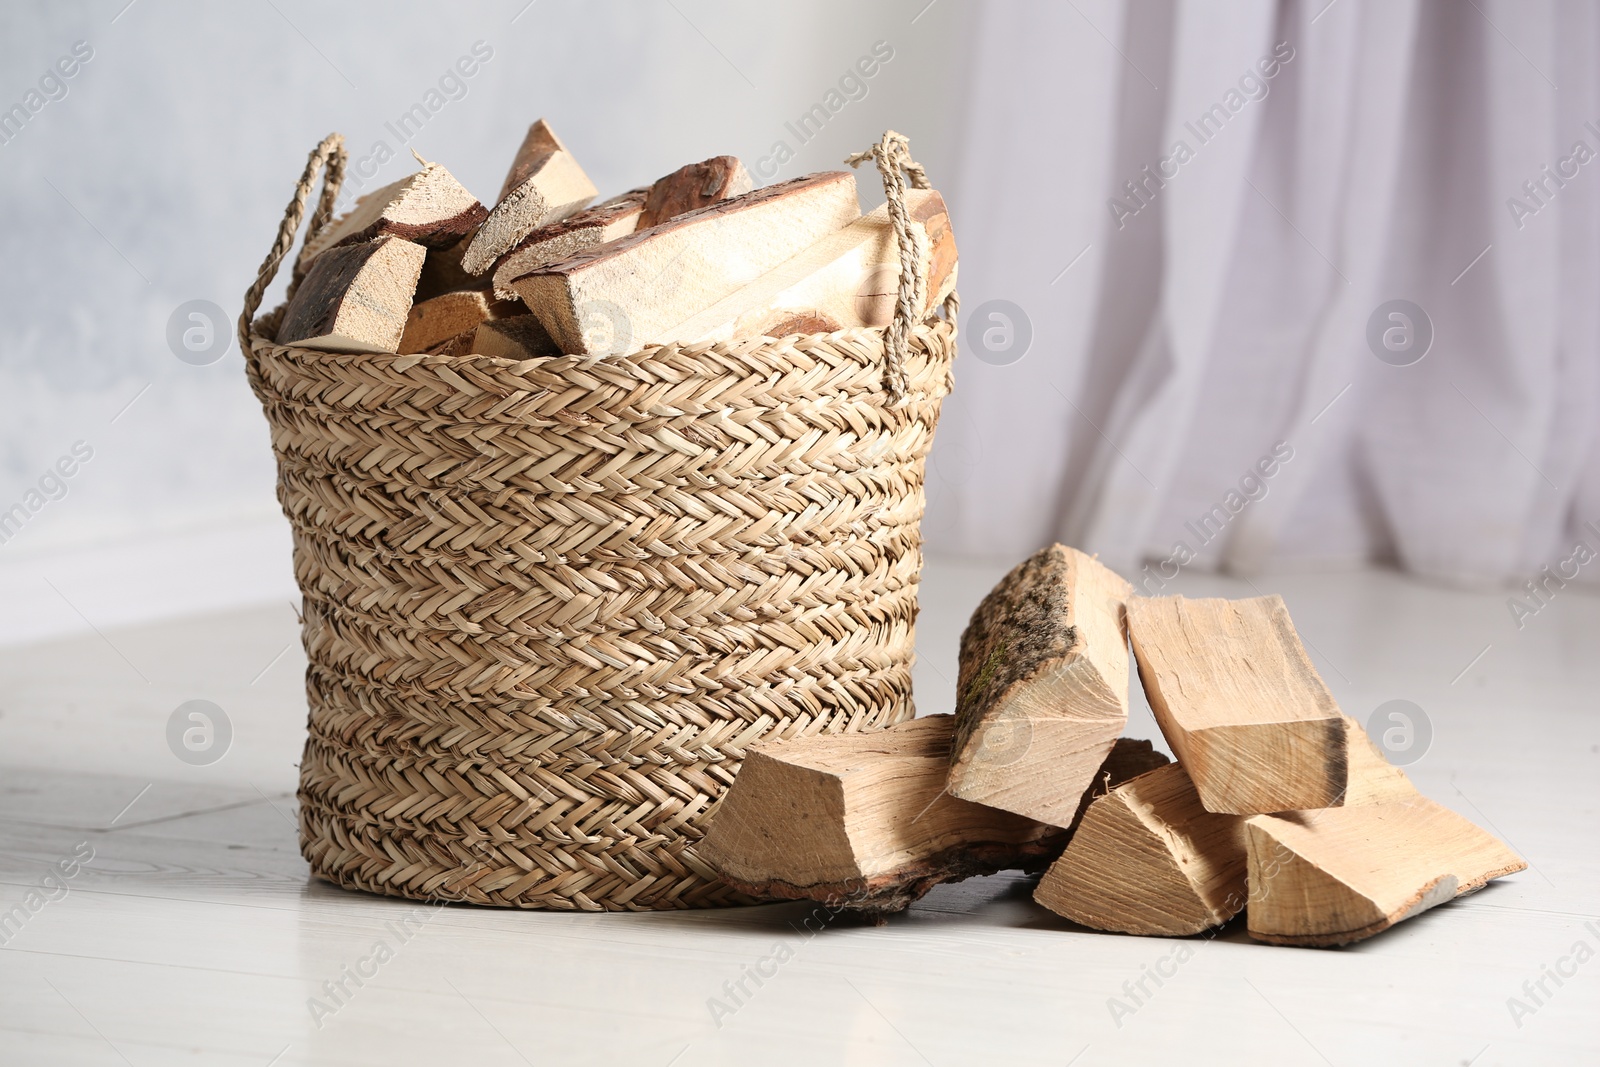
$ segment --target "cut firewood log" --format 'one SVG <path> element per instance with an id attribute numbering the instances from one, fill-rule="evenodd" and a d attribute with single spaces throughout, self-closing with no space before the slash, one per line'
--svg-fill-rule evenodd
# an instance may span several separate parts
<path id="1" fill-rule="evenodd" d="M 1196 933 L 1228 921 L 1244 907 L 1247 898 L 1244 817 L 1206 812 L 1191 781 L 1178 763 L 1136 777 L 1094 801 L 1060 859 L 1043 875 L 1033 899 L 1058 914 L 1093 929 L 1135 934 L 1177 936 Z"/>
<path id="2" fill-rule="evenodd" d="M 514 157 L 497 197 L 497 202 L 503 200 L 544 164 L 545 158 L 556 152 L 566 152 L 565 146 L 555 134 L 545 119 L 541 118 L 530 125 Z"/>
<path id="3" fill-rule="evenodd" d="M 1248 897 L 1245 816 L 1209 813 L 1180 763 L 1142 775 L 1094 800 L 1063 854 L 1046 873 L 1035 892 L 1035 900 L 1056 913 L 1091 928 L 1134 934 L 1178 936 L 1196 933 L 1229 920 L 1245 906 Z M 1404 772 L 1388 763 L 1356 723 L 1350 720 L 1348 806 L 1387 803 L 1419 796 Z M 1315 819 L 1317 811 L 1297 814 Z"/>
<path id="4" fill-rule="evenodd" d="M 531 127 L 513 163 L 500 200 L 483 221 L 462 259 L 462 267 L 471 274 L 481 275 L 525 237 L 541 227 L 566 218 L 588 206 L 598 194 L 596 187 L 542 118 Z"/>
<path id="5" fill-rule="evenodd" d="M 797 332 L 828 332 L 849 328 L 886 326 L 891 322 L 898 293 L 900 262 L 898 242 L 885 205 L 826 238 L 669 331 L 669 339 L 684 343 L 734 341 L 763 335 L 778 337 Z M 944 202 L 937 190 L 908 190 L 906 200 L 916 254 L 915 270 L 921 276 L 923 299 L 913 310 L 915 320 L 922 320 L 948 296 L 955 286 L 957 253 Z"/>
<path id="6" fill-rule="evenodd" d="M 982 600 L 960 640 L 956 747 L 948 781 L 951 794 L 1056 825 L 1066 825 L 1127 720 L 1129 675 L 1122 605 L 1132 590 L 1127 582 L 1091 557 L 1062 545 L 1051 545 L 1017 566 Z"/>
<path id="7" fill-rule="evenodd" d="M 1419 795 L 1372 804 L 1254 816 L 1245 820 L 1249 868 L 1248 933 L 1258 940 L 1287 945 L 1328 946 L 1360 941 L 1437 905 L 1480 888 L 1490 880 L 1525 869 L 1527 864 L 1494 836 L 1447 808 Z"/>
<path id="8" fill-rule="evenodd" d="M 456 243 L 481 223 L 489 212 L 441 165 L 429 162 L 418 172 L 360 197 L 351 211 L 336 219 L 308 241 L 307 257 L 317 256 L 328 248 L 371 240 L 384 235 L 399 237 L 430 248 L 446 248 Z"/>
<path id="9" fill-rule="evenodd" d="M 1194 782 L 1207 811 L 1232 814 L 1253 814 L 1340 805 L 1347 783 L 1347 722 L 1303 649 L 1281 598 L 1276 595 L 1242 600 L 1134 597 L 1127 602 L 1128 627 L 1143 687 L 1165 737 Z"/>
<path id="10" fill-rule="evenodd" d="M 556 356 L 562 354 L 534 315 L 522 314 L 485 321 L 476 328 L 470 351 L 483 355 L 516 360 Z"/>
<path id="11" fill-rule="evenodd" d="M 440 342 L 464 333 L 472 333 L 480 323 L 493 318 L 516 314 L 522 310 L 520 303 L 494 300 L 487 289 L 471 289 L 445 293 L 425 301 L 414 303 L 410 310 L 398 351 L 402 353 L 418 353 L 427 351 Z"/>
<path id="12" fill-rule="evenodd" d="M 658 180 L 650 187 L 638 227 L 643 230 L 677 216 L 722 200 L 739 196 L 752 190 L 753 180 L 737 157 L 723 155 L 685 166 Z"/>
<path id="13" fill-rule="evenodd" d="M 516 279 L 511 285 L 563 349 L 569 354 L 608 354 L 660 339 L 674 326 L 860 217 L 853 176 L 845 172 L 826 172 L 776 184 L 684 214 Z M 611 325 L 604 338 L 586 337 L 597 314 Z"/>
<path id="14" fill-rule="evenodd" d="M 276 342 L 336 352 L 396 352 L 402 337 L 426 250 L 420 245 L 394 237 L 383 237 L 374 241 L 333 247 L 316 258 L 286 309 L 278 331 Z"/>
<path id="15" fill-rule="evenodd" d="M 738 890 L 765 899 L 815 899 L 845 909 L 884 914 L 902 910 L 937 884 L 1006 869 L 1040 869 L 1059 853 L 1071 831 L 950 797 L 944 789 L 954 717 L 939 715 L 910 721 L 885 731 L 816 736 L 759 744 L 751 749 L 696 852 Z M 1125 741 L 1101 769 L 1114 785 L 1166 759 L 1145 742 Z"/>
<path id="16" fill-rule="evenodd" d="M 515 279 L 540 268 L 635 232 L 648 190 L 641 188 L 626 193 L 532 232 L 496 261 L 492 276 L 494 292 L 503 299 L 514 299 L 518 296 L 511 284 Z"/>

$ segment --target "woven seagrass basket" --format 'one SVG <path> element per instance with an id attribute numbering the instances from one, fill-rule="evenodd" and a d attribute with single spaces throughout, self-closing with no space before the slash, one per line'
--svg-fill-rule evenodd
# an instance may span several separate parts
<path id="1" fill-rule="evenodd" d="M 344 355 L 275 344 L 282 308 L 254 320 L 263 292 L 292 247 L 316 176 L 326 168 L 308 236 L 329 222 L 347 159 L 338 134 L 313 150 L 266 263 L 246 295 L 239 328 L 249 379 L 270 423 L 281 504 L 293 528 L 295 573 L 302 592 L 310 725 L 299 785 L 301 848 L 315 875 L 342 886 L 411 898 L 530 908 L 646 910 L 744 903 L 692 851 L 752 741 L 883 728 L 909 718 L 925 462 L 955 353 L 955 298 L 927 322 L 909 321 L 923 298 L 907 273 L 890 326 L 726 344 L 649 346 L 622 356 L 509 360 L 484 356 Z M 901 248 L 909 249 L 903 190 L 928 184 L 898 134 L 862 154 L 881 170 Z M 307 268 L 302 247 L 289 292 Z"/>

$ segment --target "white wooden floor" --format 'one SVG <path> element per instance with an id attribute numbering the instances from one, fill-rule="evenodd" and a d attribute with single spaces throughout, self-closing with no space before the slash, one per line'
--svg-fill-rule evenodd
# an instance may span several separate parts
<path id="1" fill-rule="evenodd" d="M 1302 950 L 1255 945 L 1235 923 L 1213 940 L 1193 939 L 1177 972 L 1158 985 L 1144 976 L 1158 964 L 1170 973 L 1181 942 L 1084 932 L 1032 905 L 1022 879 L 1005 875 L 941 888 L 883 929 L 832 922 L 818 935 L 803 932 L 800 904 L 682 914 L 564 915 L 414 905 L 346 892 L 311 880 L 295 848 L 293 792 L 304 714 L 295 618 L 289 605 L 0 650 L 0 1063 L 11 1064 L 797 1064 L 1263 1064 L 1600 1064 L 1600 598 L 1567 590 L 1518 630 L 1502 595 L 1468 594 L 1367 573 L 1256 579 L 1256 587 L 1283 593 L 1320 669 L 1347 711 L 1363 721 L 1385 700 L 1411 699 L 1432 719 L 1432 746 L 1409 770 L 1426 793 L 1502 834 L 1533 868 L 1347 950 Z M 925 579 L 917 689 L 922 712 L 950 710 L 955 643 L 967 613 L 1003 568 L 933 564 Z M 215 701 L 233 725 L 230 751 L 210 767 L 181 763 L 166 746 L 167 717 L 188 699 Z M 1253 596 L 1245 582 L 1184 576 L 1171 591 Z M 729 985 L 783 957 L 776 973 L 735 1000 Z M 1129 731 L 1156 736 L 1144 708 Z"/>

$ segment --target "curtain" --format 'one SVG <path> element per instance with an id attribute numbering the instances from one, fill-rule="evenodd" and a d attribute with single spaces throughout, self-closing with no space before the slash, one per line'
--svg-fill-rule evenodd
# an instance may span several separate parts
<path id="1" fill-rule="evenodd" d="M 962 166 L 951 200 L 962 257 L 962 356 L 929 467 L 928 541 L 933 551 L 1016 558 L 1053 539 L 1094 552 L 1152 594 L 1186 566 L 1249 573 L 1272 567 L 1350 567 L 1378 561 L 1456 584 L 1600 580 L 1600 203 L 1600 11 L 1586 3 L 1241 0 L 1235 3 L 1075 1 L 1068 4 L 991 4 L 975 19 Z"/>

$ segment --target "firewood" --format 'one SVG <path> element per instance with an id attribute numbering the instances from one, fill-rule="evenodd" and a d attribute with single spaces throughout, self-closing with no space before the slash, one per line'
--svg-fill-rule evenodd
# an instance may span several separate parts
<path id="1" fill-rule="evenodd" d="M 1040 869 L 1059 853 L 1071 831 L 950 797 L 944 788 L 954 717 L 936 714 L 882 731 L 805 737 L 756 745 L 749 751 L 729 793 L 725 797 L 696 853 L 734 887 L 759 898 L 824 900 L 842 908 L 884 914 L 902 910 L 937 884 L 1011 868 Z M 1114 785 L 1165 759 L 1145 742 L 1121 743 L 1102 769 Z"/>
<path id="2" fill-rule="evenodd" d="M 1209 813 L 1180 763 L 1142 775 L 1094 800 L 1063 854 L 1046 873 L 1035 892 L 1035 900 L 1056 913 L 1090 928 L 1136 934 L 1176 936 L 1196 933 L 1229 920 L 1244 907 L 1248 896 L 1245 816 Z M 1349 786 L 1344 800 L 1350 806 L 1384 803 L 1419 795 L 1401 770 L 1389 764 L 1358 725 L 1351 721 Z"/>
<path id="3" fill-rule="evenodd" d="M 739 196 L 752 190 L 753 180 L 737 157 L 723 155 L 685 166 L 658 180 L 650 187 L 638 227 L 645 229 L 677 216 L 722 200 Z"/>
<path id="4" fill-rule="evenodd" d="M 414 303 L 410 310 L 398 352 L 415 353 L 425 352 L 440 342 L 464 333 L 470 334 L 485 320 L 519 312 L 522 305 L 504 301 L 495 301 L 487 289 L 472 289 L 445 293 L 425 301 Z"/>
<path id="5" fill-rule="evenodd" d="M 1206 812 L 1187 774 L 1178 763 L 1136 777 L 1094 801 L 1065 851 L 1039 882 L 1033 899 L 1058 914 L 1093 929 L 1136 934 L 1178 936 L 1196 933 L 1228 921 L 1244 907 L 1247 894 L 1243 817 Z"/>
<path id="6" fill-rule="evenodd" d="M 542 166 L 546 158 L 553 153 L 566 151 L 565 147 L 544 118 L 540 118 L 530 125 L 514 157 L 497 197 L 497 203 L 503 200 Z"/>
<path id="7" fill-rule="evenodd" d="M 961 638 L 955 755 L 948 777 L 951 794 L 1059 826 L 1068 824 L 1095 773 L 1128 720 L 1128 656 L 1121 606 L 1132 590 L 1128 583 L 1091 557 L 1062 545 L 1051 545 L 1015 568 L 981 602 Z"/>
<path id="8" fill-rule="evenodd" d="M 1127 603 L 1128 627 L 1143 687 L 1163 733 L 1193 781 L 1207 810 L 1220 813 L 1247 814 L 1327 807 L 1341 803 L 1347 784 L 1346 721 L 1300 644 L 1280 596 L 1236 600 L 1132 597 Z"/>
<path id="9" fill-rule="evenodd" d="M 797 332 L 829 332 L 846 328 L 886 326 L 891 320 L 899 287 L 900 261 L 897 239 L 885 205 L 826 238 L 669 331 L 669 338 L 684 343 L 734 341 L 757 336 L 782 336 Z M 912 313 L 918 321 L 943 302 L 955 285 L 956 249 L 944 202 L 937 191 L 911 190 L 905 194 L 917 256 L 915 267 L 923 282 L 923 299 Z"/>
<path id="10" fill-rule="evenodd" d="M 1490 880 L 1525 869 L 1527 864 L 1495 837 L 1447 808 L 1419 795 L 1372 804 L 1254 816 L 1245 820 L 1249 868 L 1248 933 L 1258 940 L 1287 945 L 1328 946 L 1360 941 L 1437 905 L 1480 888 Z"/>
<path id="11" fill-rule="evenodd" d="M 396 237 L 383 237 L 374 241 L 333 247 L 316 258 L 286 309 L 277 334 L 277 343 L 340 352 L 395 352 L 399 346 L 426 251 L 422 246 Z"/>
<path id="12" fill-rule="evenodd" d="M 556 356 L 562 354 L 534 315 L 522 314 L 485 321 L 477 327 L 471 343 L 471 351 L 483 355 L 516 360 Z"/>
<path id="13" fill-rule="evenodd" d="M 599 191 L 542 118 L 529 130 L 509 172 L 501 198 L 482 223 L 462 259 L 463 269 L 478 276 L 489 270 L 498 259 L 534 230 L 577 213 L 590 204 Z"/>
<path id="14" fill-rule="evenodd" d="M 432 248 L 445 248 L 453 245 L 485 219 L 488 210 L 441 165 L 429 162 L 418 172 L 360 197 L 351 211 L 336 219 L 309 240 L 307 256 L 315 256 L 329 248 L 371 240 L 389 234 Z"/>
<path id="15" fill-rule="evenodd" d="M 648 189 L 640 188 L 608 200 L 560 221 L 535 230 L 497 260 L 493 269 L 492 279 L 495 294 L 504 299 L 515 299 L 517 294 L 511 284 L 515 279 L 547 265 L 636 232 Z"/>
<path id="16" fill-rule="evenodd" d="M 773 185 L 693 211 L 518 278 L 511 284 L 564 351 L 573 354 L 604 354 L 659 339 L 674 326 L 860 217 L 853 176 L 844 172 L 826 172 Z M 625 339 L 585 337 L 596 308 Z"/>

